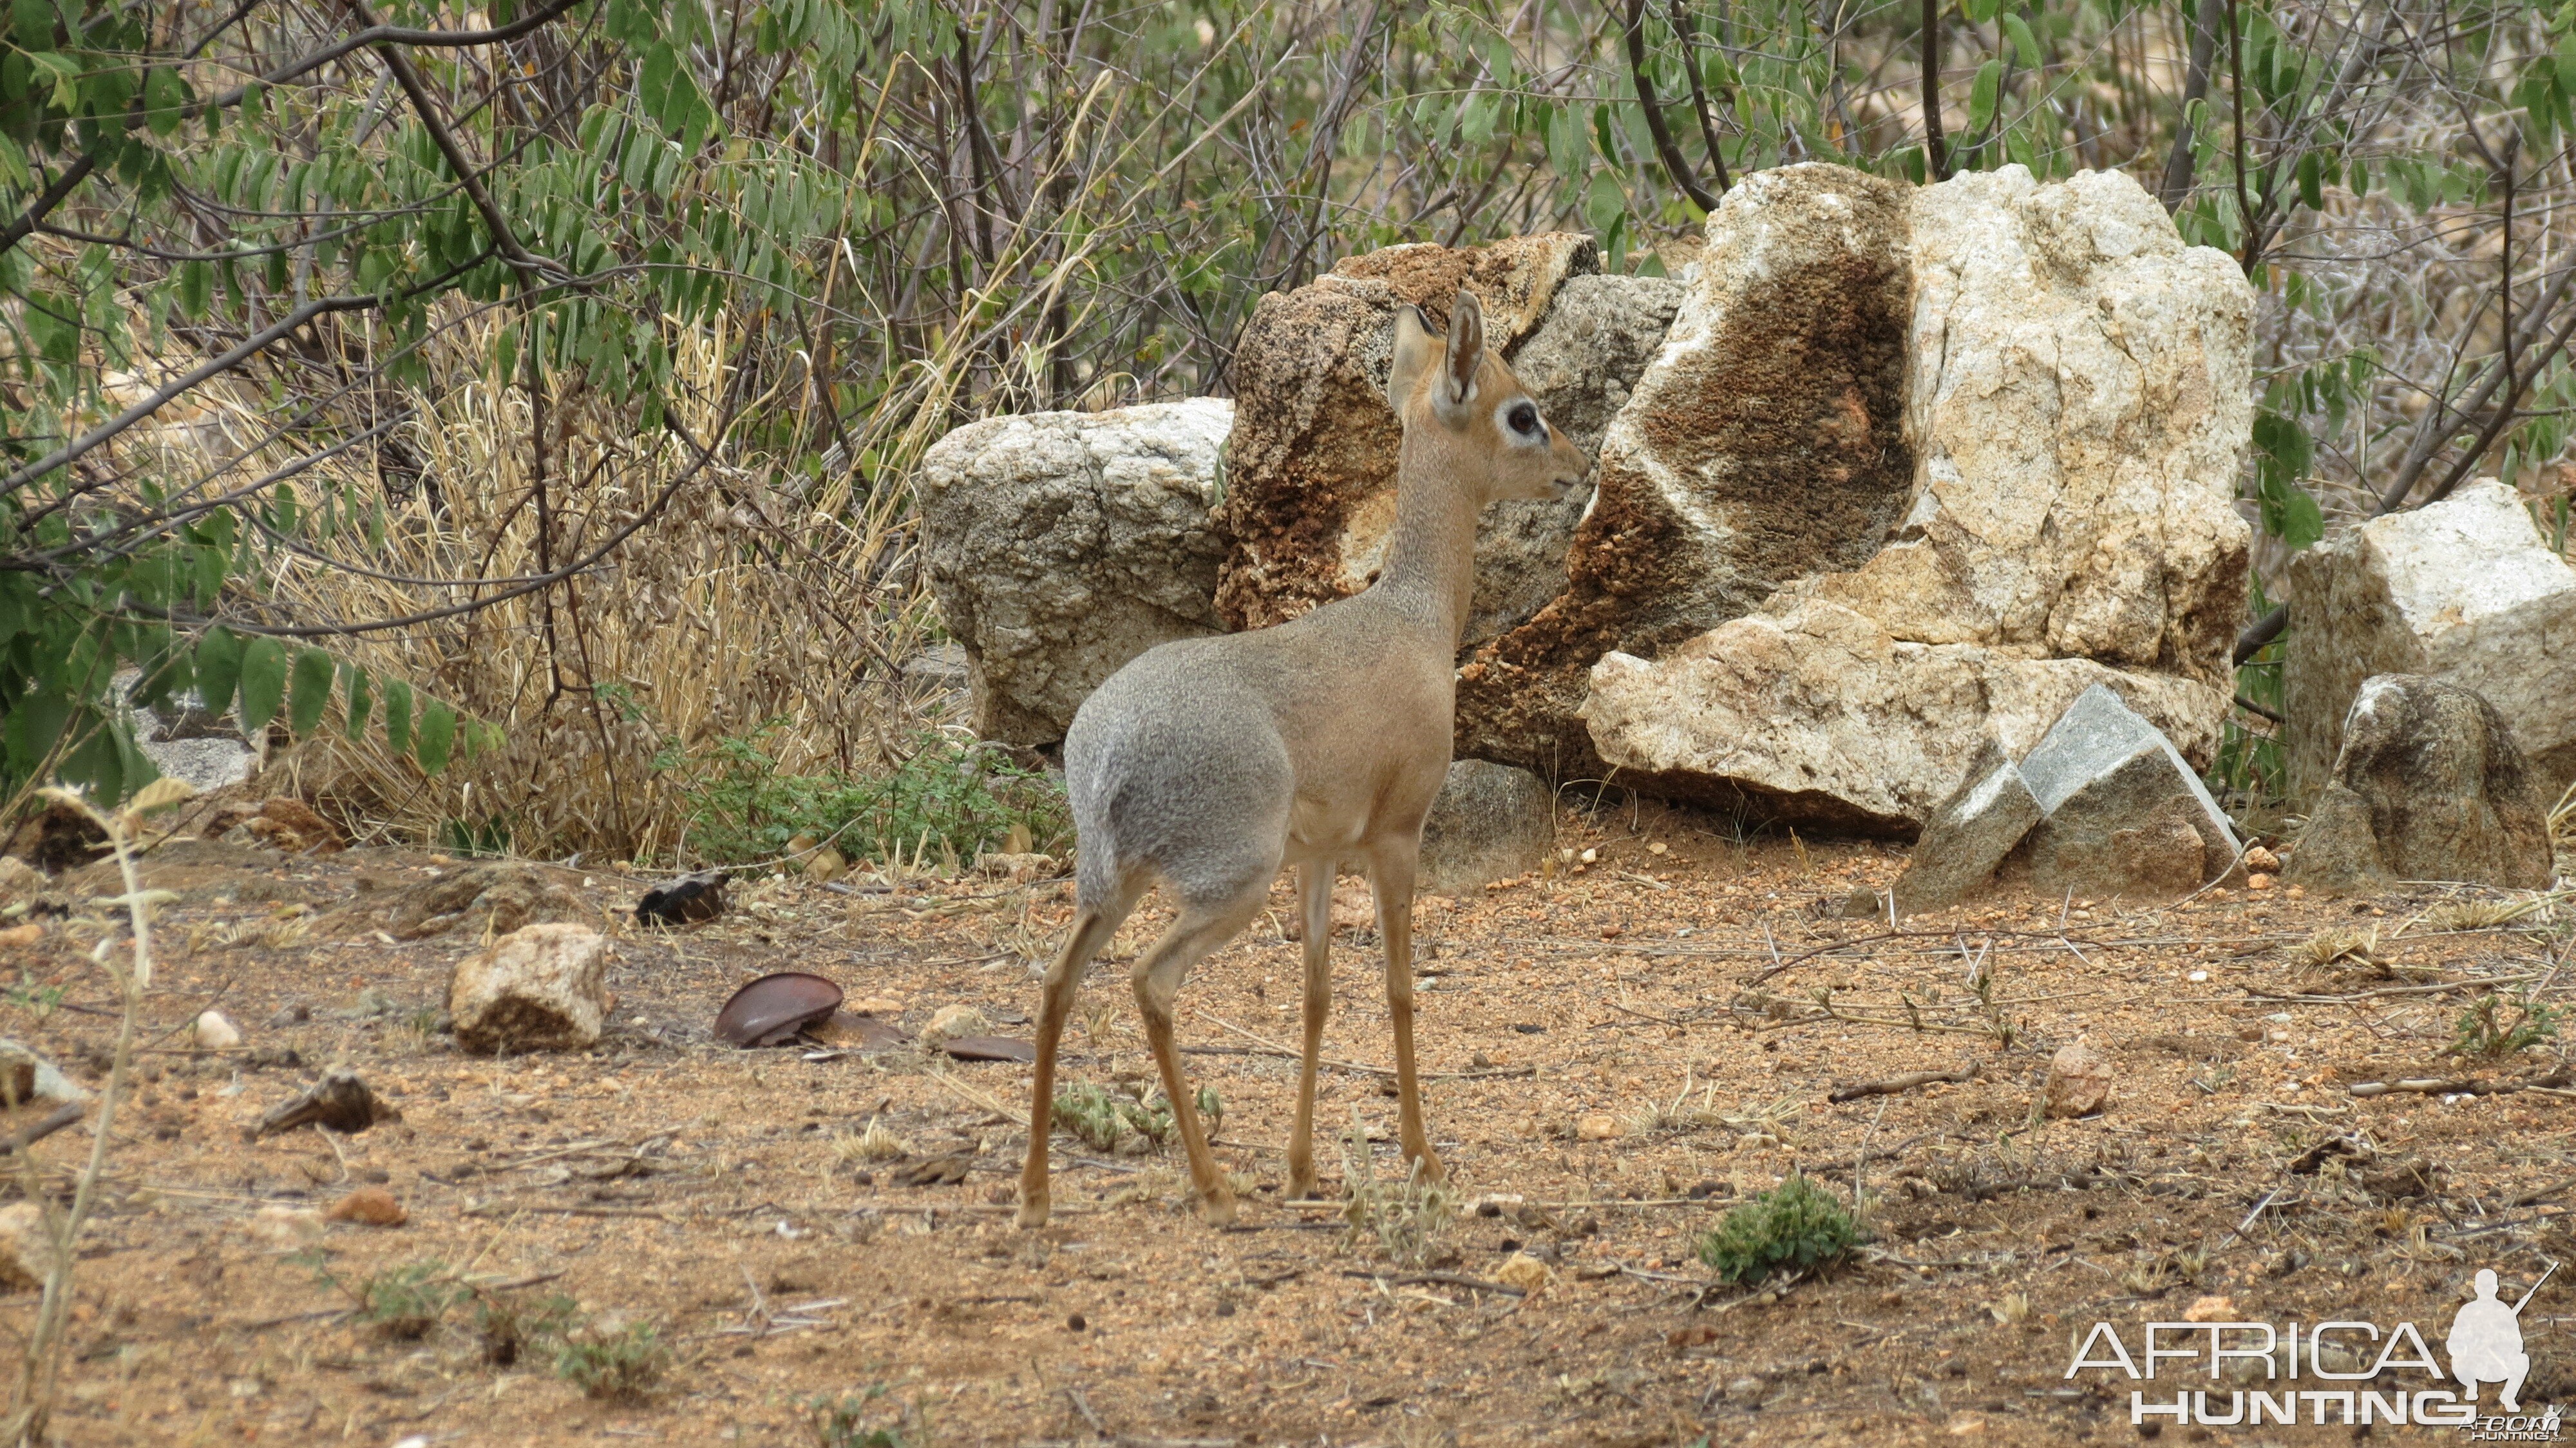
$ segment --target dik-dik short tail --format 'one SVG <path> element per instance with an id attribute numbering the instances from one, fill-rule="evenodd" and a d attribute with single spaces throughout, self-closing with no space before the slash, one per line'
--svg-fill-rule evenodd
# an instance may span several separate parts
<path id="1" fill-rule="evenodd" d="M 1297 865 L 1305 958 L 1304 1048 L 1288 1186 L 1300 1197 L 1315 1190 L 1310 1143 L 1316 1066 L 1329 1005 L 1329 899 L 1337 864 L 1358 861 L 1371 877 L 1386 951 L 1403 1151 L 1436 1177 L 1440 1167 L 1422 1125 L 1413 1052 L 1409 920 L 1421 826 L 1449 766 L 1454 696 L 1453 661 L 1472 590 L 1476 514 L 1489 501 L 1560 496 L 1583 476 L 1587 460 L 1552 430 L 1501 359 L 1485 350 L 1477 300 L 1460 292 L 1444 339 L 1411 307 L 1398 311 L 1388 399 L 1405 426 L 1397 471 L 1397 522 L 1378 581 L 1365 592 L 1269 630 L 1166 644 L 1129 663 L 1081 705 L 1065 743 L 1066 771 L 1077 827 L 1077 913 L 1070 938 L 1047 974 L 1037 1033 L 1037 1068 L 1019 1222 L 1039 1226 L 1049 1215 L 1047 1163 L 1057 1048 L 1083 972 L 1154 882 L 1166 885 L 1177 910 L 1173 924 L 1130 970 L 1138 1011 L 1208 1220 L 1231 1222 L 1236 1200 L 1205 1139 L 1173 1040 L 1172 1002 L 1189 967 L 1224 945 L 1260 912 L 1282 864 Z"/>

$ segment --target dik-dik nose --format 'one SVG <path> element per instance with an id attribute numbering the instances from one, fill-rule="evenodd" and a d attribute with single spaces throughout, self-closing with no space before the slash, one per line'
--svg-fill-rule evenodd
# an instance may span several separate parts
<path id="1" fill-rule="evenodd" d="M 1555 498 L 1563 498 L 1585 482 L 1593 462 L 1578 448 L 1560 436 L 1552 450 L 1553 459 L 1557 465 L 1557 475 L 1552 480 Z"/>

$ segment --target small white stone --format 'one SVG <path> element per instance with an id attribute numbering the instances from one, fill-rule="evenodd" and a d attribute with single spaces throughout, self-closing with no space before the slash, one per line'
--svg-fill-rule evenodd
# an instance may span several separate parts
<path id="1" fill-rule="evenodd" d="M 220 1011 L 209 1009 L 198 1016 L 191 1026 L 192 1039 L 198 1048 L 210 1050 L 223 1050 L 238 1047 L 242 1039 L 239 1031 Z"/>
<path id="2" fill-rule="evenodd" d="M 0 1208 L 0 1284 L 24 1288 L 41 1287 L 55 1259 L 52 1240 L 45 1229 L 41 1207 L 27 1201 Z"/>

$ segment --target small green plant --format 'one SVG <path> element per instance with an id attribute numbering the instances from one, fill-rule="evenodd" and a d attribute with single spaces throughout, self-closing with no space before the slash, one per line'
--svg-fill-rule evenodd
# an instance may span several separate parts
<path id="1" fill-rule="evenodd" d="M 1355 1247 L 1365 1238 L 1372 1239 L 1391 1260 L 1414 1268 L 1425 1265 L 1454 1217 L 1455 1200 L 1447 1184 L 1425 1180 L 1420 1161 L 1413 1161 L 1402 1178 L 1380 1178 L 1375 1171 L 1364 1122 L 1355 1107 L 1351 1125 L 1342 1142 L 1345 1193 L 1345 1245 Z"/>
<path id="2" fill-rule="evenodd" d="M 907 1429 L 917 1430 L 920 1424 L 912 1414 L 904 1412 L 902 1422 L 884 1421 L 875 1405 L 887 1392 L 883 1385 L 874 1385 L 859 1393 L 815 1397 L 809 1403 L 817 1448 L 916 1448 L 927 1439 L 913 1436 Z"/>
<path id="3" fill-rule="evenodd" d="M 917 740 L 915 751 L 882 777 L 793 775 L 779 770 L 766 742 L 780 725 L 774 722 L 747 736 L 728 736 L 694 752 L 669 744 L 653 760 L 657 772 L 677 771 L 688 781 L 693 805 L 686 841 L 689 854 L 706 863 L 760 862 L 780 858 L 799 834 L 830 841 L 849 860 L 964 861 L 1001 846 L 1019 825 L 1039 852 L 1061 853 L 1072 835 L 1069 808 L 1060 785 L 1041 773 L 1021 768 L 997 750 L 931 733 Z"/>
<path id="4" fill-rule="evenodd" d="M 671 1353 L 651 1324 L 636 1323 L 611 1332 L 583 1326 L 566 1333 L 557 1340 L 554 1368 L 557 1376 L 576 1385 L 590 1398 L 614 1402 L 635 1402 L 648 1396 L 671 1364 Z"/>
<path id="5" fill-rule="evenodd" d="M 2559 1010 L 2524 997 L 2508 998 L 2491 992 L 2470 1005 L 2456 1020 L 2454 1051 L 2474 1059 L 2495 1059 L 2509 1056 L 2556 1037 Z"/>
<path id="6" fill-rule="evenodd" d="M 354 1290 L 357 1320 L 396 1340 L 416 1340 L 424 1336 L 469 1294 L 469 1289 L 454 1280 L 444 1262 L 424 1261 L 404 1265 L 369 1277 Z M 322 1278 L 338 1285 L 325 1271 Z"/>
<path id="7" fill-rule="evenodd" d="M 1096 1085 L 1086 1084 L 1069 1088 L 1056 1096 L 1053 1108 L 1054 1124 L 1102 1152 L 1115 1152 L 1122 1140 L 1133 1135 L 1158 1146 L 1168 1141 L 1175 1127 L 1168 1102 L 1158 1094 L 1144 1101 L 1115 1093 Z M 1206 1133 L 1212 1136 L 1220 1129 L 1224 1114 L 1222 1099 L 1212 1086 L 1201 1086 L 1194 1098 Z"/>
<path id="8" fill-rule="evenodd" d="M 1776 1271 L 1805 1271 L 1840 1259 L 1866 1238 L 1853 1216 L 1833 1194 L 1794 1172 L 1777 1190 L 1756 1195 L 1730 1211 L 1700 1242 L 1698 1256 L 1725 1280 L 1741 1283 L 1759 1282 Z"/>
<path id="9" fill-rule="evenodd" d="M 501 857 L 509 854 L 513 843 L 513 827 L 508 819 L 496 816 L 477 821 L 454 817 L 443 821 L 438 830 L 441 848 L 452 854 L 470 857 Z"/>
<path id="10" fill-rule="evenodd" d="M 64 997 L 64 989 L 57 985 L 36 985 L 27 973 L 21 972 L 20 983 L 7 989 L 7 998 L 10 1004 L 28 1011 L 40 1020 L 45 1019 L 59 1006 Z"/>

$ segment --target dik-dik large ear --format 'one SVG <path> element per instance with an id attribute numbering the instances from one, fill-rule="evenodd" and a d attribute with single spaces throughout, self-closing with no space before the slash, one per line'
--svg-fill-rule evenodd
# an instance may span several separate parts
<path id="1" fill-rule="evenodd" d="M 1422 376 L 1438 364 L 1442 343 L 1440 337 L 1431 330 L 1424 315 L 1418 308 L 1408 305 L 1398 310 L 1387 392 L 1388 403 L 1400 418 Z"/>
<path id="2" fill-rule="evenodd" d="M 1461 289 L 1453 302 L 1447 340 L 1441 401 L 1452 408 L 1472 401 L 1477 376 L 1481 367 L 1484 337 L 1480 306 L 1473 294 Z"/>

